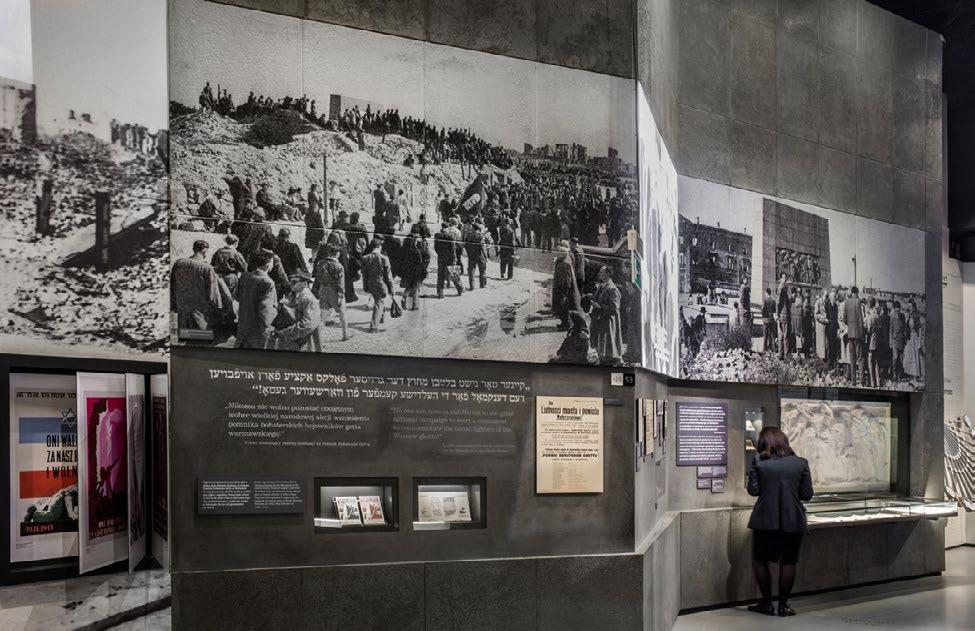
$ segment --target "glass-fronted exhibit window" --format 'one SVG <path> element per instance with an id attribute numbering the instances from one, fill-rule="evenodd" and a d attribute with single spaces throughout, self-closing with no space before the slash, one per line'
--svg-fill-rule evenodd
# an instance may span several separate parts
<path id="1" fill-rule="evenodd" d="M 436 531 L 486 528 L 487 521 L 486 490 L 486 477 L 419 477 L 413 479 L 413 530 L 418 531 Z"/>
<path id="2" fill-rule="evenodd" d="M 867 494 L 877 497 L 890 494 L 908 495 L 903 483 L 907 478 L 907 436 L 909 403 L 906 396 L 871 395 L 859 392 L 808 389 L 782 388 L 780 392 L 779 424 L 796 453 L 808 460 L 817 497 L 840 497 L 852 494 Z"/>
<path id="3" fill-rule="evenodd" d="M 398 477 L 324 477 L 315 479 L 315 533 L 395 531 L 399 529 L 398 512 Z"/>

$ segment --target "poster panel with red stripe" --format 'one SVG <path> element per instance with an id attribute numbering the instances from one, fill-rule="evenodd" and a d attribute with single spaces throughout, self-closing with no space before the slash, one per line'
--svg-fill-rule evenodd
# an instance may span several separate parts
<path id="1" fill-rule="evenodd" d="M 85 573 L 127 558 L 129 549 L 128 533 L 127 458 L 127 415 L 125 374 L 77 373 L 79 443 L 80 537 L 80 572 Z"/>
<path id="2" fill-rule="evenodd" d="M 17 373 L 10 376 L 10 559 L 12 563 L 28 562 L 78 556 L 79 503 L 78 488 L 78 437 L 76 380 L 74 375 L 56 375 Z"/>

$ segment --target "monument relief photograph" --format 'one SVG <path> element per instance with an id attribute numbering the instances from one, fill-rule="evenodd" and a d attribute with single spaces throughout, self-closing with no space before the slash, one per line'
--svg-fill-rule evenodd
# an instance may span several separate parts
<path id="1" fill-rule="evenodd" d="M 780 199 L 681 176 L 679 231 L 681 350 L 681 377 L 721 381 L 912 391 L 924 388 L 925 314 L 923 231 Z"/>

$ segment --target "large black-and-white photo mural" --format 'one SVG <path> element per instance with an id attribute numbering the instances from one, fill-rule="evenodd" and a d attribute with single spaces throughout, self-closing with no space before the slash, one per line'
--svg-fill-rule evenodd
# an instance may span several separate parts
<path id="1" fill-rule="evenodd" d="M 641 295 L 632 281 L 626 232 L 638 222 L 634 81 L 196 0 L 171 1 L 170 108 L 172 183 L 172 341 L 177 344 L 539 362 L 638 364 L 642 358 Z"/>
<path id="2" fill-rule="evenodd" d="M 681 376 L 687 379 L 913 391 L 924 387 L 925 312 L 923 231 L 685 177 L 679 177 L 679 267 L 681 338 Z"/>
<path id="3" fill-rule="evenodd" d="M 31 44 L 15 48 L 30 53 L 7 57 L 0 78 L 0 269 L 0 344 L 6 353 L 63 354 L 66 345 L 91 356 L 124 356 L 164 353 L 168 345 L 166 280 L 168 271 L 167 211 L 166 2 L 159 0 L 134 3 L 118 0 L 34 0 L 27 11 L 9 11 L 4 18 L 19 21 L 5 32 L 22 32 Z"/>

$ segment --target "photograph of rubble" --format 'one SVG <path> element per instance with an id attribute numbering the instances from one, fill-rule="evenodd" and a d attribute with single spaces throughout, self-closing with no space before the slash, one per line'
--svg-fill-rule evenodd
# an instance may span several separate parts
<path id="1" fill-rule="evenodd" d="M 641 362 L 641 296 L 632 281 L 626 231 L 639 227 L 633 81 L 196 0 L 177 0 L 171 8 L 170 110 L 172 186 L 172 343 L 188 345 L 613 365 Z"/>
<path id="2" fill-rule="evenodd" d="M 133 356 L 162 354 L 168 346 L 166 280 L 168 269 L 167 202 L 166 24 L 164 3 L 121 3 L 109 0 L 91 0 L 83 3 L 32 2 L 29 12 L 19 12 L 20 30 L 30 35 L 31 54 L 8 73 L 20 76 L 0 76 L 0 266 L 6 271 L 0 280 L 0 340 L 5 351 L 50 354 L 67 344 L 79 347 L 92 356 Z M 117 46 L 124 46 L 128 55 L 116 55 Z"/>

